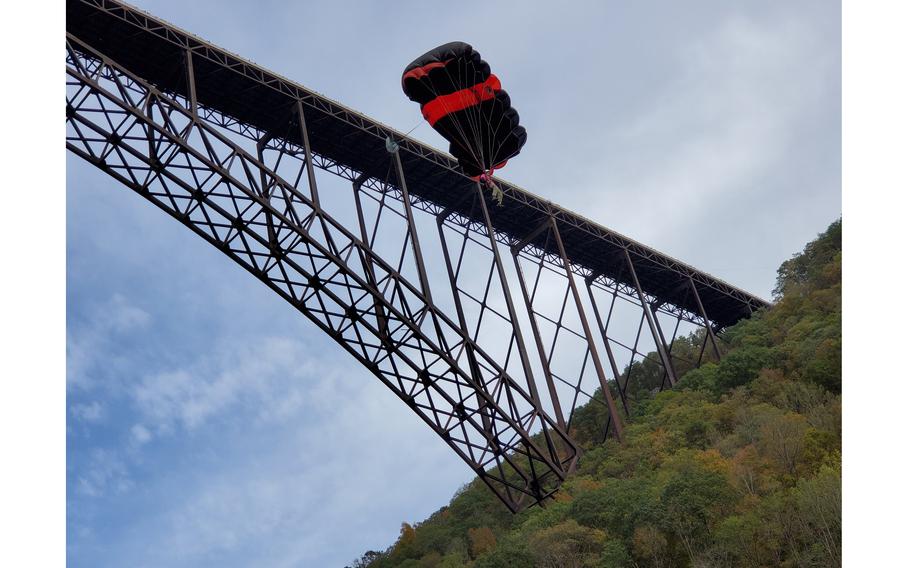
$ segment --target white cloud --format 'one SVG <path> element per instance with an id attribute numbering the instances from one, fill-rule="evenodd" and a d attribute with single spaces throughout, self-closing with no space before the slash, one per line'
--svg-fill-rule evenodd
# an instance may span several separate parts
<path id="1" fill-rule="evenodd" d="M 140 446 L 150 441 L 152 437 L 152 433 L 147 428 L 141 424 L 135 424 L 130 430 L 132 440 L 136 445 Z"/>
<path id="2" fill-rule="evenodd" d="M 133 482 L 127 472 L 127 468 L 123 461 L 113 452 L 97 448 L 90 452 L 88 464 L 77 477 L 77 482 L 76 486 L 78 493 L 90 497 L 101 497 L 108 494 L 121 494 L 132 488 Z"/>
<path id="3" fill-rule="evenodd" d="M 150 314 L 132 303 L 120 293 L 115 293 L 105 302 L 89 309 L 84 321 L 76 323 L 68 322 L 66 343 L 67 387 L 87 390 L 97 386 L 93 374 L 98 366 L 109 362 L 109 358 L 114 354 L 110 349 L 120 337 L 147 327 L 151 321 Z"/>
<path id="4" fill-rule="evenodd" d="M 84 422 L 93 423 L 101 421 L 104 415 L 104 409 L 102 404 L 98 401 L 94 401 L 88 404 L 75 404 L 70 407 L 70 412 L 76 419 Z"/>
<path id="5" fill-rule="evenodd" d="M 600 210 L 589 213 L 596 218 L 610 218 L 612 223 L 641 241 L 666 246 L 678 239 L 678 235 L 695 232 L 692 226 L 729 213 L 729 208 L 743 201 L 742 193 L 760 194 L 769 190 L 759 182 L 783 163 L 785 154 L 791 152 L 795 133 L 812 112 L 836 68 L 837 54 L 828 51 L 809 22 L 790 20 L 764 22 L 731 17 L 708 36 L 700 39 L 678 53 L 678 74 L 647 103 L 646 111 L 629 120 L 621 121 L 610 135 L 608 170 L 612 185 L 621 191 L 611 192 L 610 199 L 591 200 L 602 204 Z M 588 196 L 603 195 L 603 185 L 592 180 L 588 185 Z"/>
<path id="6" fill-rule="evenodd" d="M 385 546 L 393 540 L 402 519 L 386 505 L 390 501 L 406 505 L 401 508 L 413 511 L 412 522 L 432 512 L 453 490 L 473 475 L 433 433 L 427 429 L 379 383 L 363 376 L 364 381 L 329 377 L 317 379 L 308 393 L 326 407 L 326 412 L 316 410 L 318 425 L 307 412 L 277 428 L 262 430 L 264 441 L 248 447 L 235 439 L 236 457 L 221 465 L 199 472 L 199 482 L 188 488 L 185 498 L 174 500 L 163 515 L 157 538 L 174 544 L 160 561 L 166 564 L 176 558 L 190 566 L 201 558 L 234 558 L 237 563 L 276 566 L 316 565 L 327 556 L 326 547 L 338 542 L 338 527 L 345 527 L 346 541 L 358 543 L 355 550 Z M 400 448 L 408 448 L 412 458 L 402 463 Z M 237 554 L 253 555 L 253 560 L 237 560 Z M 428 490 L 436 497 L 427 499 Z M 419 481 L 433 479 L 429 485 Z M 256 544 L 267 540 L 268 546 Z"/>
<path id="7" fill-rule="evenodd" d="M 151 321 L 150 315 L 145 311 L 138 307 L 131 304 L 126 298 L 118 293 L 111 298 L 107 304 L 97 311 L 98 317 L 98 326 L 102 329 L 108 329 L 115 332 L 125 332 L 144 327 Z"/>
<path id="8" fill-rule="evenodd" d="M 314 359 L 312 350 L 300 342 L 286 338 L 270 337 L 252 342 L 233 342 L 202 356 L 185 368 L 148 375 L 132 388 L 131 397 L 148 424 L 155 429 L 170 429 L 178 425 L 188 430 L 193 430 L 212 420 L 243 411 L 251 412 L 259 422 L 283 421 L 293 416 L 305 405 L 320 407 L 320 393 L 312 391 L 337 373 L 332 366 L 320 366 Z"/>

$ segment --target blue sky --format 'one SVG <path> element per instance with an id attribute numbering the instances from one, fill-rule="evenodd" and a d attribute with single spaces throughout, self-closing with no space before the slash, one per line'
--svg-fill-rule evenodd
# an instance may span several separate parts
<path id="1" fill-rule="evenodd" d="M 297 312 L 212 247 L 87 164 L 67 156 L 67 557 L 73 566 L 342 566 L 365 550 L 391 545 L 402 521 L 419 521 L 444 504 L 472 472 L 383 386 Z M 420 122 L 419 110 L 400 92 L 400 70 L 424 50 L 455 38 L 471 42 L 495 68 L 529 132 L 529 143 L 501 177 L 754 293 L 769 298 L 777 266 L 840 214 L 840 17 L 837 3 L 619 2 L 577 3 L 570 9 L 515 3 L 441 3 L 428 25 L 429 3 L 332 2 L 313 7 L 293 2 L 135 2 L 141 8 L 405 132 Z M 412 134 L 440 148 L 444 142 L 424 124 Z"/>

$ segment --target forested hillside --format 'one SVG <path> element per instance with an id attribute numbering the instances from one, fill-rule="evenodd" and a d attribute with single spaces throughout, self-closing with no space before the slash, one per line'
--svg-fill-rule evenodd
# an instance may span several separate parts
<path id="1" fill-rule="evenodd" d="M 628 422 L 624 445 L 593 439 L 600 405 L 589 404 L 577 418 L 572 431 L 585 450 L 576 473 L 546 508 L 534 508 L 513 517 L 478 480 L 462 488 L 449 504 L 418 525 L 402 524 L 400 539 L 384 552 L 369 552 L 353 563 L 354 568 L 419 567 L 665 567 L 840 566 L 841 546 L 841 221 L 836 222 L 779 269 L 773 307 L 723 332 L 724 357 L 685 374 L 674 390 L 652 395 L 645 372 L 640 373 L 634 415 Z"/>

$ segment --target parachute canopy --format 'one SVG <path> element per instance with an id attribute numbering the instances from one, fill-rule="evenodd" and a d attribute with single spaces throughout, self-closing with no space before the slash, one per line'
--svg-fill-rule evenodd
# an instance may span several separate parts
<path id="1" fill-rule="evenodd" d="M 519 115 L 511 105 L 510 96 L 502 89 L 499 79 L 491 72 L 490 67 L 468 43 L 450 42 L 429 51 L 416 59 L 406 67 L 402 76 L 402 88 L 410 99 L 420 104 L 423 116 L 450 144 L 449 151 L 458 161 L 465 174 L 474 178 L 502 167 L 508 160 L 519 153 L 527 138 L 525 129 L 519 125 Z"/>

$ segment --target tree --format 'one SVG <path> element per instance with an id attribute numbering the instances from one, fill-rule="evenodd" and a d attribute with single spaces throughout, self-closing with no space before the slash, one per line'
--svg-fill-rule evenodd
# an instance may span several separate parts
<path id="1" fill-rule="evenodd" d="M 555 500 L 512 516 L 477 479 L 457 494 L 450 505 L 415 527 L 403 526 L 402 535 L 389 552 L 377 556 L 370 568 L 437 566 L 441 568 L 609 567 L 664 568 L 679 566 L 707 567 L 832 566 L 840 565 L 841 525 L 840 463 L 840 247 L 836 226 L 780 271 L 778 303 L 723 331 L 724 356 L 697 369 L 685 371 L 676 387 L 656 394 L 663 371 L 654 352 L 629 368 L 635 401 L 623 444 L 598 438 L 606 415 L 601 404 L 578 408 L 573 425 L 584 450 L 575 473 L 569 477 Z M 705 337 L 695 335 L 675 343 L 674 356 L 695 359 Z"/>
<path id="2" fill-rule="evenodd" d="M 384 557 L 383 553 L 375 551 L 367 551 L 360 558 L 355 560 L 347 568 L 368 568 L 375 562 Z"/>
<path id="3" fill-rule="evenodd" d="M 729 352 L 719 363 L 715 376 L 716 388 L 722 391 L 728 390 L 750 382 L 756 378 L 761 370 L 772 362 L 772 351 L 765 347 L 748 345 Z"/>
<path id="4" fill-rule="evenodd" d="M 657 514 L 658 503 L 655 498 L 652 480 L 639 477 L 628 479 L 609 478 L 605 480 L 602 488 L 576 496 L 569 509 L 569 516 L 580 524 L 589 527 L 604 530 L 608 533 L 623 538 L 631 538 L 637 524 L 648 522 Z"/>
<path id="5" fill-rule="evenodd" d="M 517 535 L 513 535 L 512 537 L 504 541 L 499 542 L 496 548 L 490 553 L 479 558 L 474 565 L 474 568 L 526 568 L 534 565 L 535 560 L 524 541 L 520 539 Z"/>
<path id="6" fill-rule="evenodd" d="M 603 551 L 600 559 L 599 568 L 627 568 L 633 566 L 633 561 L 631 557 L 622 542 L 617 539 L 610 539 L 605 542 L 603 546 Z"/>
<path id="7" fill-rule="evenodd" d="M 694 452 L 679 453 L 673 466 L 677 470 L 669 476 L 660 495 L 661 516 L 662 522 L 675 533 L 682 543 L 690 559 L 694 562 L 698 550 L 706 541 L 714 523 L 723 516 L 733 500 L 733 495 L 730 487 L 723 475 L 699 462 Z"/>
<path id="8" fill-rule="evenodd" d="M 560 524 L 535 532 L 529 540 L 529 548 L 536 561 L 536 565 L 545 568 L 582 568 L 596 566 L 602 551 L 605 533 L 599 530 L 581 526 L 575 521 L 570 519 Z"/>
<path id="9" fill-rule="evenodd" d="M 808 429 L 807 419 L 798 413 L 789 412 L 781 416 L 772 416 L 761 426 L 761 439 L 760 444 L 764 451 L 773 457 L 785 472 L 792 476 L 796 474 L 797 464 L 801 457 L 805 446 L 805 435 Z"/>
<path id="10" fill-rule="evenodd" d="M 471 557 L 475 559 L 484 554 L 492 550 L 496 545 L 496 538 L 492 530 L 488 527 L 481 527 L 479 528 L 469 528 L 467 532 L 470 543 L 470 549 Z"/>
<path id="11" fill-rule="evenodd" d="M 401 527 L 399 539 L 391 550 L 390 556 L 399 560 L 407 558 L 413 558 L 416 554 L 417 535 L 413 526 L 408 523 L 404 522 Z"/>
<path id="12" fill-rule="evenodd" d="M 668 553 L 668 545 L 666 537 L 656 527 L 649 525 L 645 525 L 635 528 L 632 540 L 634 552 L 637 557 L 645 561 L 654 568 L 663 568 L 669 566 L 670 562 L 670 557 Z"/>
<path id="13" fill-rule="evenodd" d="M 839 261 L 842 243 L 842 223 L 839 219 L 834 222 L 815 240 L 807 244 L 802 253 L 798 253 L 788 260 L 782 263 L 778 271 L 777 282 L 773 292 L 776 299 L 780 299 L 788 293 L 800 293 L 804 288 L 814 284 L 816 288 L 840 282 L 839 273 L 833 283 L 831 271 L 825 271 L 826 266 L 835 261 Z"/>
<path id="14" fill-rule="evenodd" d="M 841 565 L 841 476 L 839 470 L 829 466 L 822 466 L 816 478 L 800 480 L 795 489 L 793 490 L 798 512 L 798 516 L 803 527 L 810 536 L 808 540 L 823 552 L 823 556 L 833 565 Z"/>
<path id="15" fill-rule="evenodd" d="M 740 448 L 732 458 L 730 473 L 733 486 L 748 495 L 756 495 L 764 488 L 764 478 L 768 475 L 769 466 L 768 462 L 758 451 L 754 444 L 748 444 L 747 446 Z"/>

